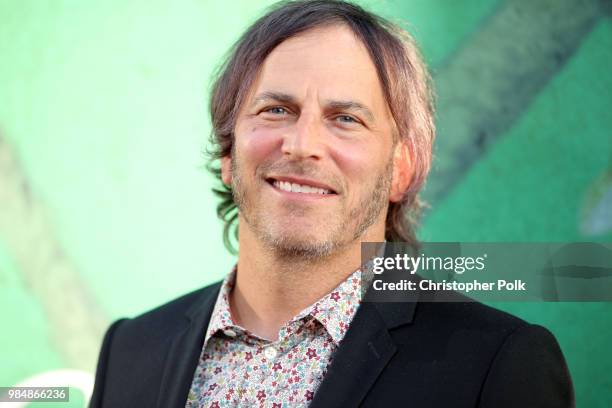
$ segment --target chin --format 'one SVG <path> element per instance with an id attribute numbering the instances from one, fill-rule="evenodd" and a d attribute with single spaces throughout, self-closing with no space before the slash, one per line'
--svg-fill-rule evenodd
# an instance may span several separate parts
<path id="1" fill-rule="evenodd" d="M 338 247 L 338 243 L 331 239 L 323 239 L 310 234 L 306 234 L 296 235 L 297 230 L 287 234 L 270 234 L 264 240 L 273 251 L 279 256 L 283 258 L 289 257 L 294 259 L 313 260 L 327 257 Z"/>

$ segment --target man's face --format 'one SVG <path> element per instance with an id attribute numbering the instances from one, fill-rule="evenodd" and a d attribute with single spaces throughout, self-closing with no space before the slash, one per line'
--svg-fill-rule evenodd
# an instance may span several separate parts
<path id="1" fill-rule="evenodd" d="M 357 240 L 370 230 L 383 231 L 393 173 L 393 124 L 375 68 L 365 47 L 346 26 L 336 25 L 308 31 L 282 43 L 267 57 L 238 116 L 235 131 L 235 139 L 231 156 L 222 159 L 222 173 L 224 182 L 232 184 L 235 199 L 240 211 L 240 229 L 249 228 L 255 237 L 278 254 L 311 258 L 323 257 Z"/>

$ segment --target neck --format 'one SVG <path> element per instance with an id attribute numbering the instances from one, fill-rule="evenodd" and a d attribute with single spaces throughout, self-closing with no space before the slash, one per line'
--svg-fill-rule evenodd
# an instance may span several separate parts
<path id="1" fill-rule="evenodd" d="M 361 266 L 361 241 L 355 241 L 339 249 L 331 255 L 314 261 L 310 259 L 303 261 L 277 256 L 258 241 L 247 227 L 239 230 L 239 254 L 236 283 L 230 297 L 231 312 L 235 322 L 253 333 L 268 340 L 277 340 L 279 329 L 301 311 L 315 302 L 331 291 Z M 384 226 L 372 229 L 360 238 L 364 241 L 384 241 Z"/>

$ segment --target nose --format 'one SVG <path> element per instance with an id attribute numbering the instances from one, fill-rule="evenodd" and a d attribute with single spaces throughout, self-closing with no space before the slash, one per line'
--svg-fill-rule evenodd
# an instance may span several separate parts
<path id="1" fill-rule="evenodd" d="M 324 131 L 323 126 L 317 115 L 313 112 L 302 112 L 294 125 L 288 128 L 284 136 L 282 151 L 284 155 L 290 156 L 291 159 L 307 159 L 311 158 L 317 160 L 322 157 L 324 150 L 324 144 L 323 135 Z"/>

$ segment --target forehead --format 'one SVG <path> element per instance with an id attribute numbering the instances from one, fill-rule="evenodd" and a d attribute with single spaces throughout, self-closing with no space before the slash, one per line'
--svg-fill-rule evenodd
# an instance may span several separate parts
<path id="1" fill-rule="evenodd" d="M 251 89 L 251 94 L 269 91 L 288 93 L 300 100 L 308 95 L 314 95 L 321 100 L 355 100 L 366 105 L 375 110 L 386 111 L 386 105 L 376 68 L 365 46 L 348 27 L 342 24 L 338 24 L 309 30 L 280 43 L 265 60 L 258 76 Z"/>

